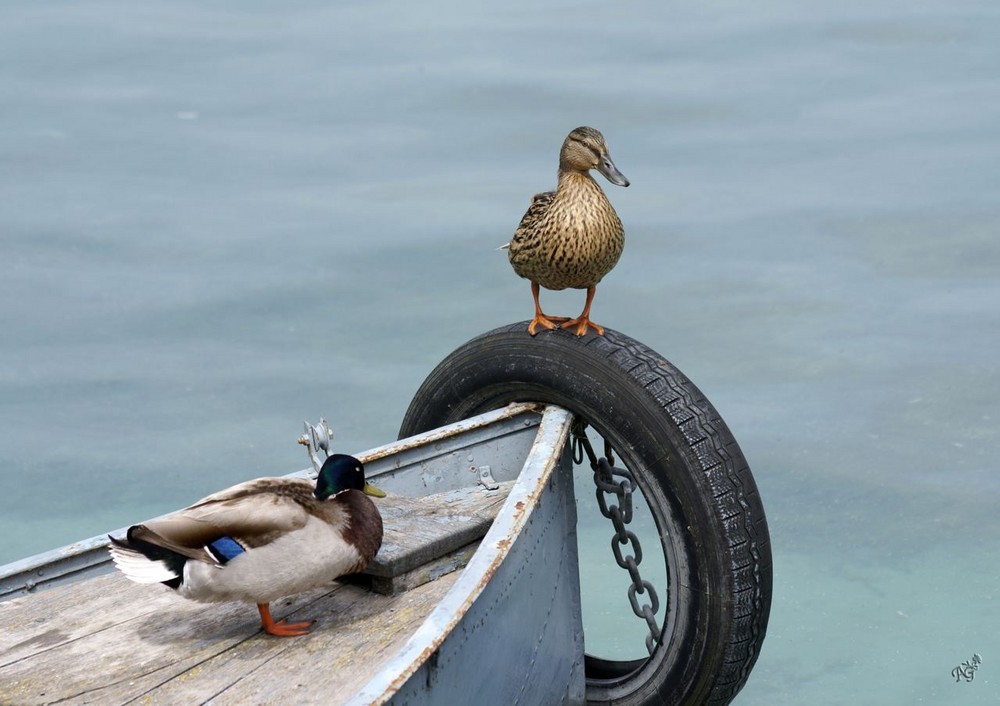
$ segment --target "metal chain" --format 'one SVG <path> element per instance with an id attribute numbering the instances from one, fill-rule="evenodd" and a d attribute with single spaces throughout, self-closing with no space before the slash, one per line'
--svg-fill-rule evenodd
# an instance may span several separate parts
<path id="1" fill-rule="evenodd" d="M 628 599 L 635 615 L 645 620 L 649 629 L 645 642 L 647 650 L 651 655 L 661 638 L 661 630 L 655 616 L 659 609 L 659 599 L 653 584 L 641 576 L 638 566 L 642 560 L 642 552 L 638 537 L 625 527 L 632 521 L 632 494 L 636 486 L 634 479 L 628 470 L 614 467 L 613 452 L 609 442 L 605 440 L 604 448 L 605 456 L 598 459 L 586 434 L 586 423 L 578 419 L 574 424 L 572 440 L 572 452 L 575 463 L 582 463 L 585 453 L 593 471 L 597 502 L 602 515 L 611 520 L 615 531 L 611 544 L 616 563 L 628 571 L 632 582 L 628 590 Z M 649 602 L 640 606 L 638 596 L 648 594 Z M 627 554 L 622 549 L 630 545 L 631 552 Z M 609 504 L 609 495 L 618 502 Z M 619 482 L 614 481 L 616 477 L 621 478 Z"/>

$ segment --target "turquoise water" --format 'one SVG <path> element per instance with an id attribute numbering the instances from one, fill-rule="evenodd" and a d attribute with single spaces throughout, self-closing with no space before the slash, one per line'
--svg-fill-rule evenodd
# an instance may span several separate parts
<path id="1" fill-rule="evenodd" d="M 426 373 L 452 349 L 477 333 L 531 315 L 530 293 L 494 248 L 508 239 L 533 193 L 553 186 L 557 147 L 570 128 L 586 123 L 602 129 L 631 188 L 605 187 L 627 228 L 626 253 L 598 291 L 593 318 L 648 343 L 684 370 L 720 409 L 748 456 L 769 514 L 776 582 L 768 638 L 739 704 L 980 704 L 1000 701 L 998 352 L 1000 348 L 1000 7 L 986 0 L 658 3 L 240 3 L 11 2 L 0 5 L 0 474 L 0 563 L 175 508 L 229 483 L 306 466 L 297 438 L 303 420 L 328 415 L 341 450 L 358 451 L 392 440 L 407 403 Z M 546 310 L 574 315 L 583 303 L 579 291 L 545 295 Z M 977 653 L 984 659 L 973 681 L 956 683 L 950 671 Z"/>

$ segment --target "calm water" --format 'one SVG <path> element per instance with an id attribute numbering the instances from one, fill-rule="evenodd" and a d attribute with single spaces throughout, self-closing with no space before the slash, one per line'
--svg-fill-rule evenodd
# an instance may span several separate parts
<path id="1" fill-rule="evenodd" d="M 765 650 L 738 704 L 980 704 L 1000 701 L 1000 468 L 1000 203 L 1000 7 L 990 0 L 546 4 L 241 2 L 239 11 L 216 3 L 8 2 L 0 11 L 0 563 L 178 507 L 232 482 L 306 466 L 297 438 L 303 420 L 329 416 L 341 450 L 360 451 L 393 439 L 406 405 L 425 374 L 454 347 L 481 331 L 531 315 L 529 290 L 494 248 L 507 240 L 533 193 L 553 186 L 558 144 L 579 123 L 601 128 L 631 188 L 606 187 L 627 228 L 626 254 L 598 292 L 593 317 L 658 349 L 697 382 L 726 418 L 750 460 L 768 512 L 775 555 L 774 603 Z M 973 683 L 955 683 L 949 672 L 977 652 L 984 659 Z M 547 294 L 547 310 L 575 314 L 582 294 Z"/>

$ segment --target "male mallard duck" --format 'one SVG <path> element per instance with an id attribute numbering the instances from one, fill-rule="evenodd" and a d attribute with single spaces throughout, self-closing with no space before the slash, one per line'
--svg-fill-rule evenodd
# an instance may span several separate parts
<path id="1" fill-rule="evenodd" d="M 603 328 L 589 320 L 590 310 L 597 284 L 616 264 L 623 250 L 624 236 L 621 221 L 601 188 L 588 172 L 595 168 L 614 184 L 626 187 L 630 184 L 612 162 L 603 134 L 590 127 L 578 127 L 569 134 L 561 147 L 557 190 L 536 194 L 509 244 L 509 260 L 516 273 L 530 281 L 536 312 L 527 330 L 535 336 L 538 326 L 553 330 L 560 321 L 562 329 L 575 327 L 575 334 L 582 337 L 590 327 L 603 336 Z M 554 291 L 567 288 L 588 289 L 583 312 L 575 319 L 545 316 L 539 304 L 540 286 Z"/>
<path id="2" fill-rule="evenodd" d="M 250 601 L 258 605 L 264 632 L 277 636 L 305 635 L 313 621 L 292 623 L 272 620 L 269 602 L 324 585 L 339 576 L 363 570 L 381 547 L 383 536 L 382 516 L 367 495 L 382 497 L 386 494 L 366 482 L 362 463 L 353 457 L 339 454 L 326 458 L 314 486 L 307 479 L 263 478 L 242 483 L 207 497 L 189 507 L 162 518 L 128 528 L 126 540 L 111 539 L 110 551 L 116 565 L 130 579 L 139 583 L 164 583 L 186 598 L 202 602 Z"/>

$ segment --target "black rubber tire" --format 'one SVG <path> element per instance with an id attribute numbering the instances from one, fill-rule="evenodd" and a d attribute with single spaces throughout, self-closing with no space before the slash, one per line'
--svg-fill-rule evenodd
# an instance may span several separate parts
<path id="1" fill-rule="evenodd" d="M 767 523 L 755 483 L 740 448 L 718 413 L 693 383 L 658 353 L 613 329 L 579 338 L 561 329 L 529 337 L 526 321 L 482 334 L 455 350 L 430 373 L 415 395 L 401 425 L 400 439 L 517 401 L 556 403 L 580 416 L 609 441 L 626 466 L 632 470 L 656 522 L 667 563 L 667 587 L 656 587 L 661 596 L 667 594 L 663 640 L 647 661 L 616 662 L 586 657 L 588 704 L 728 704 L 744 685 L 756 660 L 766 631 L 772 593 L 772 563 Z"/>

